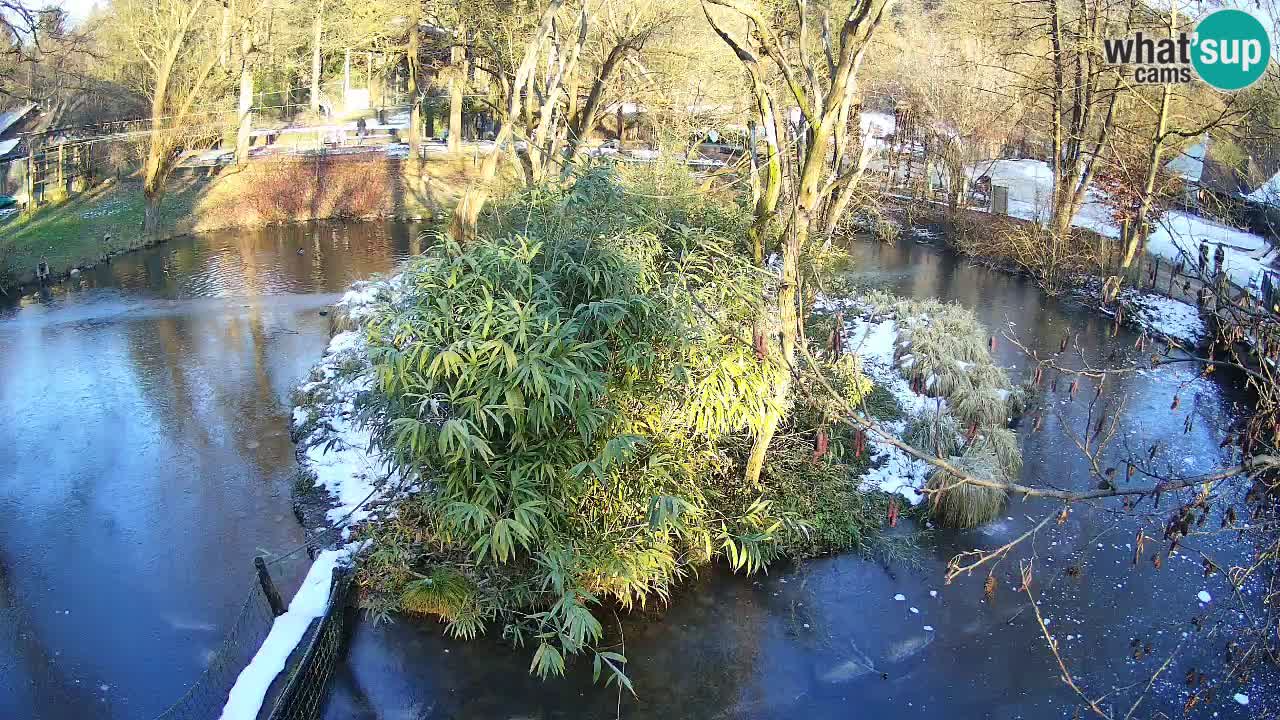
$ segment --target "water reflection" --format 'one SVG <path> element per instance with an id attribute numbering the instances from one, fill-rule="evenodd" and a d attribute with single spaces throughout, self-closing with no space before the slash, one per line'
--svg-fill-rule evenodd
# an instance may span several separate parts
<path id="1" fill-rule="evenodd" d="M 0 534 L 0 718 L 148 718 L 164 708 L 198 675 L 238 610 L 252 579 L 252 556 L 291 549 L 303 539 L 288 502 L 295 450 L 288 437 L 289 394 L 320 354 L 328 336 L 327 319 L 317 313 L 353 280 L 389 270 L 417 245 L 417 228 L 404 225 L 315 225 L 187 238 L 95 268 L 75 282 L 26 298 L 0 311 Z M 280 568 L 281 589 L 291 593 L 305 565 L 305 557 Z"/>

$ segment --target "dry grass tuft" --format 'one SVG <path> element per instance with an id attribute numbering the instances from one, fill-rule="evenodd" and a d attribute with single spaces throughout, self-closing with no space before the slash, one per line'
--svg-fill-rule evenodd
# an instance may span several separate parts
<path id="1" fill-rule="evenodd" d="M 1005 371 L 993 363 L 987 344 L 989 334 L 969 309 L 935 300 L 906 300 L 880 293 L 871 293 L 868 300 L 876 312 L 893 317 L 899 324 L 899 344 L 895 350 L 901 374 L 915 381 L 920 392 L 947 400 L 947 412 L 941 417 L 919 417 L 908 430 L 907 441 L 926 452 L 941 457 L 951 457 L 954 463 L 975 477 L 1003 482 L 1016 477 L 1023 465 L 1017 437 L 1007 426 L 1010 415 L 1022 405 L 1021 394 L 1012 387 Z M 969 528 L 986 522 L 998 515 L 1007 494 L 1003 490 L 963 483 L 947 472 L 934 471 L 927 486 L 936 491 L 933 514 L 944 525 Z"/>
<path id="2" fill-rule="evenodd" d="M 962 482 L 957 476 L 942 470 L 936 470 L 930 475 L 925 488 L 931 492 L 931 514 L 945 526 L 957 528 L 973 528 L 991 521 L 998 517 L 1004 504 L 1007 494 L 1004 490 Z M 950 458 L 954 465 L 971 476 L 987 479 L 998 479 L 1001 474 L 998 459 L 990 448 L 979 446 L 971 446 L 964 455 Z"/>

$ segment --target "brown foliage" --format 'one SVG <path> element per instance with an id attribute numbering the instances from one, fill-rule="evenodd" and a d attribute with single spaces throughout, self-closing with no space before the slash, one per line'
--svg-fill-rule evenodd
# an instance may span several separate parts
<path id="1" fill-rule="evenodd" d="M 1074 276 L 1095 271 L 1101 261 L 1101 239 L 1089 233 L 1073 232 L 1065 237 L 1060 237 L 1037 223 L 1010 218 L 981 218 L 971 217 L 957 223 L 952 243 L 957 250 L 966 255 L 1001 266 L 1011 267 L 1029 274 L 1048 292 L 1056 293 Z"/>
<path id="2" fill-rule="evenodd" d="M 395 189 L 400 181 L 398 162 L 382 157 L 366 158 L 327 157 L 293 158 L 256 162 L 224 179 L 227 185 L 205 208 L 219 225 L 254 225 L 291 222 L 328 218 L 354 219 L 390 215 L 396 210 Z"/>

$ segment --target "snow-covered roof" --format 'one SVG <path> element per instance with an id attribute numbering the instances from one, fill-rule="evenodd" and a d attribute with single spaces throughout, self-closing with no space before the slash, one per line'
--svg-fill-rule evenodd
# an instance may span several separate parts
<path id="1" fill-rule="evenodd" d="M 1209 144 L 1209 138 L 1206 134 L 1200 141 L 1188 148 L 1166 164 L 1166 169 L 1171 173 L 1179 176 L 1189 182 L 1199 183 L 1203 176 L 1205 159 Z"/>
<path id="2" fill-rule="evenodd" d="M 1269 179 L 1262 185 L 1246 196 L 1247 199 L 1258 203 L 1271 205 L 1280 206 L 1280 172 Z"/>
<path id="3" fill-rule="evenodd" d="M 7 131 L 10 127 L 28 114 L 36 107 L 35 103 L 26 103 L 28 104 L 11 109 L 0 114 L 0 133 Z"/>
<path id="4" fill-rule="evenodd" d="M 0 158 L 8 154 L 16 148 L 20 142 L 20 138 L 12 138 L 12 139 L 0 141 Z"/>

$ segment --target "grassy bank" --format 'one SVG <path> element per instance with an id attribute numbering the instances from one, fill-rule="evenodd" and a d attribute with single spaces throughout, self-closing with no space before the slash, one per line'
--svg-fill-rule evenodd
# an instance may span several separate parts
<path id="1" fill-rule="evenodd" d="M 34 276 L 34 269 L 41 260 L 47 260 L 54 275 L 64 273 L 71 268 L 95 264 L 107 252 L 121 252 L 140 242 L 144 208 L 141 181 L 130 179 L 103 184 L 61 203 L 42 207 L 33 214 L 20 216 L 0 229 L 0 273 L 5 269 L 16 279 L 26 281 Z M 189 232 L 194 208 L 209 181 L 195 178 L 180 178 L 175 180 L 161 207 L 172 235 Z M 108 245 L 103 239 L 109 235 L 112 239 Z"/>
<path id="2" fill-rule="evenodd" d="M 436 156 L 423 164 L 420 175 L 408 176 L 405 161 L 386 157 L 381 152 L 353 155 L 254 161 L 248 168 L 228 168 L 215 176 L 184 174 L 172 178 L 162 205 L 164 231 L 160 239 L 218 229 L 328 219 L 422 218 L 453 206 L 471 178 L 476 166 L 471 156 Z M 144 205 L 141 180 L 130 177 L 120 182 L 110 181 L 59 204 L 44 206 L 31 215 L 20 216 L 0 227 L 0 292 L 15 282 L 32 282 L 36 264 L 45 259 L 55 277 L 65 275 L 71 268 L 92 266 L 106 253 L 117 254 L 141 246 Z"/>

